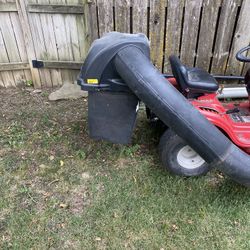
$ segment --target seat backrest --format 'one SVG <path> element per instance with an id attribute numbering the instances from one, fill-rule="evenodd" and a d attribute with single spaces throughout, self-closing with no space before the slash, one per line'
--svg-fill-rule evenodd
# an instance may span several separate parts
<path id="1" fill-rule="evenodd" d="M 184 79 L 183 75 L 186 75 L 186 69 L 184 65 L 183 65 L 178 57 L 174 55 L 171 55 L 169 58 L 172 70 L 172 72 L 177 81 L 181 86 L 180 86 L 181 88 L 183 93 L 186 92 L 187 86 Z"/>
<path id="2" fill-rule="evenodd" d="M 245 76 L 245 83 L 247 86 L 247 90 L 250 96 L 250 70 L 249 68 Z"/>
<path id="3" fill-rule="evenodd" d="M 249 68 L 245 76 L 245 82 L 248 94 L 249 104 L 249 108 L 250 106 L 250 70 Z"/>

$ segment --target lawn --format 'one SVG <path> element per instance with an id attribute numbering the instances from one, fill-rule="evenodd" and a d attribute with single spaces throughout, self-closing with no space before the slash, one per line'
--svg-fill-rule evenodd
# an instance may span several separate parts
<path id="1" fill-rule="evenodd" d="M 143 108 L 140 110 L 132 145 L 128 146 L 115 145 L 105 142 L 95 142 L 88 137 L 87 126 L 87 104 L 86 99 L 51 102 L 47 101 L 49 91 L 45 90 L 41 93 L 35 93 L 31 90 L 10 89 L 12 90 L 0 90 L 0 242 L 0 249 L 199 249 L 250 249 L 250 190 L 233 182 L 216 170 L 212 170 L 208 175 L 198 178 L 183 178 L 172 176 L 161 168 L 157 152 L 158 135 L 147 123 Z"/>

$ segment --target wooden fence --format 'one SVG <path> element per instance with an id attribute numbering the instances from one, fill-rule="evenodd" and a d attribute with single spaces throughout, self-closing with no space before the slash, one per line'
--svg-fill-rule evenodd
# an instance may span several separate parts
<path id="1" fill-rule="evenodd" d="M 121 32 L 137 33 L 141 32 L 147 34 L 151 42 L 151 55 L 153 63 L 164 72 L 171 72 L 168 60 L 170 54 L 177 54 L 184 63 L 190 66 L 198 66 L 213 73 L 222 74 L 241 74 L 245 71 L 247 66 L 235 61 L 235 53 L 242 47 L 250 44 L 250 0 L 0 0 L 0 86 L 15 86 L 24 82 L 33 82 L 36 87 L 46 86 L 48 87 L 61 85 L 65 81 L 71 82 L 75 80 L 91 42 L 105 33 L 114 30 Z M 44 62 L 44 68 L 33 68 L 41 65 L 40 60 Z"/>
<path id="2" fill-rule="evenodd" d="M 64 82 L 73 82 L 76 78 L 87 51 L 85 22 L 84 7 L 83 1 L 77 0 L 0 0 L 0 86 L 8 87 L 17 85 L 24 82 L 29 83 L 33 82 L 36 88 L 43 86 L 49 87 L 61 85 Z M 34 68 L 32 61 L 39 60 L 45 61 L 44 68 Z"/>

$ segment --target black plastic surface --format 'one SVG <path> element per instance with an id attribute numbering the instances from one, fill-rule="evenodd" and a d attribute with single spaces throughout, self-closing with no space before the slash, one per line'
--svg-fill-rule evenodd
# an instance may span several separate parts
<path id="1" fill-rule="evenodd" d="M 43 68 L 44 66 L 44 62 L 42 61 L 36 60 L 32 60 L 32 64 L 33 68 Z"/>
<path id="2" fill-rule="evenodd" d="M 83 90 L 92 91 L 98 91 L 102 90 L 109 91 L 113 91 L 113 87 L 117 87 L 110 84 L 110 80 L 120 78 L 120 77 L 115 68 L 112 61 L 117 52 L 121 49 L 127 46 L 135 46 L 140 49 L 143 53 L 149 57 L 149 42 L 147 38 L 144 34 L 127 34 L 116 32 L 111 32 L 96 40 L 93 43 L 81 69 L 80 75 L 78 79 L 78 83 L 82 88 Z M 98 83 L 96 84 L 88 84 L 88 79 L 96 79 Z M 114 91 L 124 91 L 115 89 Z"/>
<path id="3" fill-rule="evenodd" d="M 181 62 L 177 56 L 172 55 L 169 59 L 170 61 L 173 74 L 184 91 L 192 93 L 209 93 L 217 91 L 219 87 L 218 83 L 213 76 L 212 76 L 207 72 L 202 69 L 198 68 L 191 68 L 184 65 Z"/>
<path id="4" fill-rule="evenodd" d="M 91 137 L 95 139 L 102 140 L 106 140 L 114 143 L 125 144 L 130 144 L 137 113 L 136 109 L 138 104 L 138 98 L 134 95 L 129 93 L 125 93 L 105 92 L 99 91 L 101 92 L 89 92 L 88 101 L 88 118 L 89 132 Z"/>

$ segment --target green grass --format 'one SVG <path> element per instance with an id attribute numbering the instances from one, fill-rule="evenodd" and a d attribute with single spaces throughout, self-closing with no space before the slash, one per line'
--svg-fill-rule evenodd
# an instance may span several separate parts
<path id="1" fill-rule="evenodd" d="M 86 119 L 86 103 L 83 99 L 72 101 L 63 101 L 55 103 L 47 103 L 47 91 L 39 95 L 33 95 L 25 91 L 16 90 L 14 99 L 11 91 L 1 90 L 0 135 L 0 249 L 250 249 L 250 190 L 236 184 L 215 170 L 211 171 L 207 176 L 196 178 L 182 178 L 173 176 L 161 169 L 157 151 L 158 136 L 147 124 L 142 110 L 140 114 L 132 145 L 128 146 L 120 146 L 105 142 L 95 142 L 88 138 Z"/>

